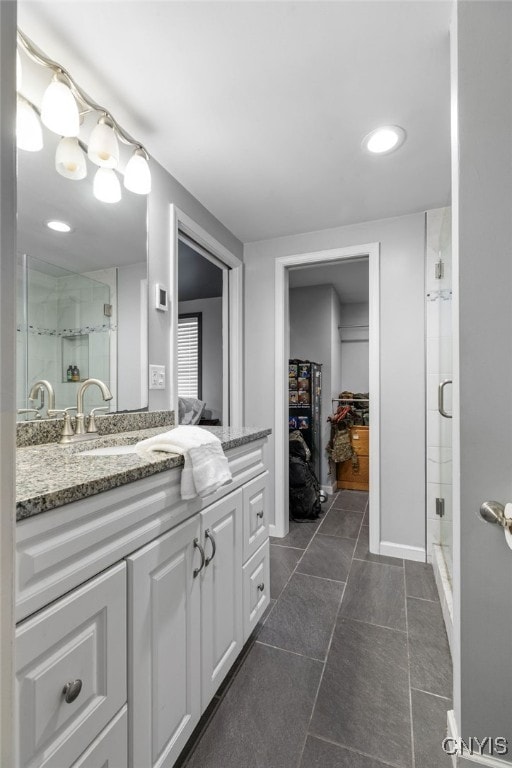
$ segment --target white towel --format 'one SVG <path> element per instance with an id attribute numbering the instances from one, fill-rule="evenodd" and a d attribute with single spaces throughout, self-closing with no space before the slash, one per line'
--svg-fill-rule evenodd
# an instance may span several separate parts
<path id="1" fill-rule="evenodd" d="M 204 497 L 212 493 L 232 479 L 231 473 L 219 439 L 209 431 L 199 427 L 182 425 L 171 430 L 139 442 L 136 447 L 137 451 L 142 457 L 152 460 L 156 458 L 155 453 L 160 451 L 180 454 L 184 456 L 184 465 L 181 478 L 181 499 L 191 499 L 197 496 Z"/>

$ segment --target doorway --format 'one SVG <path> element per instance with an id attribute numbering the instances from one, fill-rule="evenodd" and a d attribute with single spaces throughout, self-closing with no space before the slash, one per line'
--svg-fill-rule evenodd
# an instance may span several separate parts
<path id="1" fill-rule="evenodd" d="M 229 322 L 227 309 L 229 305 L 229 268 L 210 253 L 182 233 L 178 235 L 178 355 L 177 359 L 178 375 L 179 423 L 196 423 L 199 417 L 202 424 L 219 425 L 229 423 L 229 403 L 227 379 L 229 368 Z"/>
<path id="2" fill-rule="evenodd" d="M 290 357 L 290 273 L 292 268 L 339 264 L 359 259 L 368 259 L 368 341 L 369 363 L 369 391 L 372 404 L 372 438 L 370 442 L 370 474 L 369 478 L 370 500 L 370 550 L 379 554 L 380 530 L 380 519 L 379 412 L 379 243 L 277 258 L 275 275 L 276 337 L 275 365 L 276 375 L 275 413 L 275 517 L 272 536 L 283 537 L 288 531 L 288 410 L 289 402 L 288 379 L 288 361 Z"/>

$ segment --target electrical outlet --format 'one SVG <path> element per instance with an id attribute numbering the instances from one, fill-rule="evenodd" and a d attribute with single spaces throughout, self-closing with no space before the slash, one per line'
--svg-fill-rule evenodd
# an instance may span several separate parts
<path id="1" fill-rule="evenodd" d="M 158 389 L 162 390 L 166 388 L 166 377 L 165 366 L 159 365 L 149 365 L 149 389 L 153 390 Z"/>

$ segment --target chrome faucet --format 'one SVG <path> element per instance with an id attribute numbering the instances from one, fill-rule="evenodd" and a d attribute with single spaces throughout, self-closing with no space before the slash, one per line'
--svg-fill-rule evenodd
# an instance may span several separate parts
<path id="1" fill-rule="evenodd" d="M 88 378 L 80 386 L 77 393 L 77 411 L 76 418 L 75 435 L 85 435 L 85 431 L 83 405 L 83 401 L 85 392 L 90 386 L 94 385 L 98 386 L 102 394 L 103 400 L 107 401 L 113 398 L 111 391 L 105 383 L 98 379 L 92 378 Z"/>
<path id="2" fill-rule="evenodd" d="M 37 380 L 32 386 L 28 398 L 31 401 L 35 401 L 40 395 L 40 407 L 36 410 L 41 411 L 44 407 L 45 402 L 44 395 L 45 387 L 48 393 L 48 405 L 47 410 L 50 411 L 55 409 L 55 393 L 52 384 L 47 380 Z"/>

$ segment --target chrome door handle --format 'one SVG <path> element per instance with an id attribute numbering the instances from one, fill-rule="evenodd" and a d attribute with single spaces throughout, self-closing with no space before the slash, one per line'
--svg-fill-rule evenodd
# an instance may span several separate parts
<path id="1" fill-rule="evenodd" d="M 444 380 L 439 384 L 438 393 L 438 409 L 440 413 L 443 417 L 451 419 L 452 415 L 446 412 L 444 405 L 444 389 L 448 384 L 452 384 L 452 380 Z"/>
<path id="2" fill-rule="evenodd" d="M 194 548 L 200 549 L 199 550 L 201 558 L 201 562 L 199 568 L 195 568 L 193 572 L 193 577 L 196 578 L 199 574 L 205 565 L 205 553 L 203 548 L 199 542 L 199 541 L 196 537 L 193 542 Z"/>
<path id="3" fill-rule="evenodd" d="M 483 502 L 480 508 L 480 514 L 483 520 L 489 523 L 497 524 L 507 529 L 512 530 L 512 518 L 507 517 L 505 514 L 505 506 L 499 502 L 493 501 L 486 501 L 488 502 Z"/>
<path id="4" fill-rule="evenodd" d="M 206 568 L 214 558 L 216 553 L 216 543 L 214 538 L 209 529 L 205 530 L 205 541 L 209 539 L 212 545 L 212 553 L 210 557 L 206 557 L 205 562 L 205 566 Z"/>

